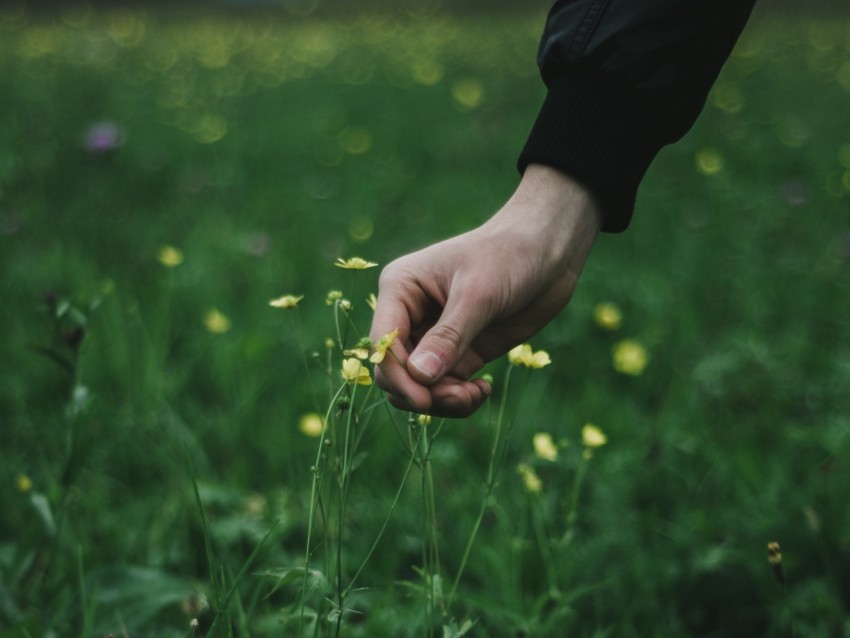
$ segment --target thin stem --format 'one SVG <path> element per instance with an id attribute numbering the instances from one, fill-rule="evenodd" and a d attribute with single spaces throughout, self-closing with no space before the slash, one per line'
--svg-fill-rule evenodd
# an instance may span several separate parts
<path id="1" fill-rule="evenodd" d="M 487 509 L 494 488 L 496 474 L 500 465 L 503 454 L 499 453 L 501 438 L 501 434 L 511 374 L 513 366 L 509 366 L 506 373 L 503 393 L 497 418 L 496 427 L 489 463 L 484 497 L 471 532 L 448 598 L 447 608 L 450 609 L 454 599 L 460 579 L 467 563 L 473 545 Z M 505 449 L 512 424 L 508 424 L 502 451 Z"/>

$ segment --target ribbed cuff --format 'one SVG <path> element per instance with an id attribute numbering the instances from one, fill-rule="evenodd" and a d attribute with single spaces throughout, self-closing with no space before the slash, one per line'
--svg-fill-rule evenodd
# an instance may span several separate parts
<path id="1" fill-rule="evenodd" d="M 559 77 L 548 84 L 548 93 L 518 162 L 520 173 L 530 164 L 537 163 L 553 167 L 585 184 L 601 204 L 605 218 L 603 232 L 621 232 L 627 228 L 632 217 L 637 189 L 648 167 L 661 147 L 673 141 L 672 127 L 665 124 L 662 114 L 638 94 L 592 76 L 568 75 Z"/>

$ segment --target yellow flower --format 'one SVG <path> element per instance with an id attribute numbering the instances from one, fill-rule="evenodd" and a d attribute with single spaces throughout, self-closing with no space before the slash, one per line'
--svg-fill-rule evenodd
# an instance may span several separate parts
<path id="1" fill-rule="evenodd" d="M 594 318 L 596 325 L 605 330 L 616 330 L 621 326 L 622 320 L 622 315 L 618 306 L 609 302 L 605 302 L 597 305 L 594 309 Z"/>
<path id="2" fill-rule="evenodd" d="M 381 337 L 378 342 L 373 344 L 374 352 L 370 358 L 370 362 L 377 364 L 383 361 L 387 352 L 394 342 L 399 333 L 397 328 L 391 332 Z"/>
<path id="3" fill-rule="evenodd" d="M 601 429 L 592 423 L 586 423 L 582 429 L 582 441 L 585 446 L 589 448 L 595 448 L 603 446 L 607 443 L 607 437 Z"/>
<path id="4" fill-rule="evenodd" d="M 328 292 L 325 302 L 328 306 L 332 305 L 338 300 L 342 299 L 343 295 L 342 291 L 336 290 L 332 290 Z"/>
<path id="5" fill-rule="evenodd" d="M 509 362 L 514 365 L 523 366 L 534 369 L 538 369 L 550 364 L 551 360 L 547 352 L 540 350 L 534 353 L 530 345 L 526 344 L 522 344 L 509 351 L 508 356 Z"/>
<path id="6" fill-rule="evenodd" d="M 361 360 L 365 360 L 369 358 L 369 351 L 372 346 L 372 342 L 367 336 L 358 341 L 353 349 L 346 350 L 342 351 L 345 356 L 354 357 Z"/>
<path id="7" fill-rule="evenodd" d="M 420 416 L 419 414 L 417 421 L 420 426 L 426 426 L 430 424 L 432 419 L 433 418 L 429 415 L 425 414 L 421 414 Z"/>
<path id="8" fill-rule="evenodd" d="M 28 475 L 21 473 L 16 478 L 16 487 L 20 492 L 24 493 L 28 492 L 32 489 L 33 485 L 32 481 Z"/>
<path id="9" fill-rule="evenodd" d="M 314 412 L 303 414 L 299 421 L 299 428 L 302 433 L 310 437 L 319 437 L 324 430 L 325 426 L 324 420 L 322 416 Z"/>
<path id="10" fill-rule="evenodd" d="M 160 263 L 167 267 L 172 268 L 179 266 L 183 261 L 183 253 L 178 249 L 170 245 L 166 245 L 160 248 L 158 255 L 158 259 Z"/>
<path id="11" fill-rule="evenodd" d="M 526 491 L 533 493 L 538 493 L 542 491 L 542 481 L 535 471 L 529 464 L 522 463 L 517 466 L 517 471 L 520 475 L 523 481 Z"/>
<path id="12" fill-rule="evenodd" d="M 343 378 L 347 383 L 367 386 L 372 384 L 370 373 L 368 368 L 362 364 L 360 360 L 356 358 L 348 358 L 343 361 L 341 373 Z"/>
<path id="13" fill-rule="evenodd" d="M 209 331 L 215 334 L 220 334 L 228 332 L 231 327 L 231 323 L 228 317 L 215 308 L 211 308 L 205 315 L 204 320 L 206 327 Z"/>
<path id="14" fill-rule="evenodd" d="M 373 312 L 376 310 L 377 302 L 377 298 L 375 294 L 374 293 L 370 293 L 366 301 L 367 304 Z"/>
<path id="15" fill-rule="evenodd" d="M 359 257 L 353 257 L 346 260 L 338 258 L 335 264 L 337 267 L 345 269 L 362 270 L 378 266 L 378 263 L 367 261 Z"/>
<path id="16" fill-rule="evenodd" d="M 287 309 L 296 308 L 298 304 L 304 297 L 303 295 L 299 296 L 291 295 L 285 295 L 269 301 L 269 305 L 276 308 Z"/>
<path id="17" fill-rule="evenodd" d="M 612 353 L 612 363 L 615 370 L 623 374 L 634 376 L 639 376 L 644 370 L 648 363 L 648 355 L 644 346 L 635 340 L 630 339 L 626 339 L 615 344 Z"/>
<path id="18" fill-rule="evenodd" d="M 550 461 L 554 461 L 557 459 L 558 453 L 557 447 L 549 433 L 541 432 L 534 435 L 533 440 L 533 446 L 535 454 L 542 459 Z"/>

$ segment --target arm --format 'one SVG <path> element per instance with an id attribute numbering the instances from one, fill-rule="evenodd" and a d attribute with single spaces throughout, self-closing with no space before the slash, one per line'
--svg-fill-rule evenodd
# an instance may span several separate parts
<path id="1" fill-rule="evenodd" d="M 405 410 L 457 417 L 472 414 L 490 394 L 489 383 L 480 379 L 469 380 L 483 365 L 539 332 L 568 302 L 598 231 L 621 231 L 629 224 L 638 184 L 659 148 L 683 136 L 698 115 L 709 89 L 747 19 L 754 0 L 559 0 L 550 12 L 540 49 L 539 64 L 549 92 L 518 163 L 523 176 L 516 192 L 494 217 L 477 229 L 396 260 L 383 270 L 371 335 L 374 340 L 398 327 L 399 339 L 375 375 L 393 405 Z"/>
<path id="2" fill-rule="evenodd" d="M 584 182 L 596 196 L 605 213 L 604 231 L 613 232 L 623 231 L 630 222 L 637 188 L 653 158 L 663 146 L 675 142 L 689 130 L 703 106 L 707 95 L 746 22 L 756 0 L 559 0 L 550 12 L 540 44 L 538 63 L 548 92 L 518 163 L 521 173 L 531 162 L 549 165 Z"/>

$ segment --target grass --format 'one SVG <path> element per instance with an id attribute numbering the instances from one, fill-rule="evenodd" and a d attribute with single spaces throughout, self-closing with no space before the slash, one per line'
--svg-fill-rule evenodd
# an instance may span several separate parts
<path id="1" fill-rule="evenodd" d="M 533 342 L 554 360 L 543 371 L 515 369 L 506 392 L 507 361 L 493 362 L 496 391 L 490 406 L 468 421 L 421 426 L 382 405 L 377 392 L 341 386 L 336 324 L 366 332 L 377 269 L 355 272 L 333 268 L 336 258 L 359 255 L 384 265 L 393 257 L 481 222 L 505 200 L 517 179 L 512 165 L 544 93 L 533 63 L 543 12 L 461 15 L 437 11 L 310 16 L 73 9 L 38 15 L 7 7 L 0 12 L 0 419 L 0 637 L 107 635 L 296 635 L 298 629 L 343 636 L 788 636 L 850 636 L 850 520 L 846 504 L 850 447 L 850 125 L 843 114 L 850 95 L 850 19 L 762 11 L 754 17 L 691 133 L 657 158 L 642 188 L 632 229 L 599 240 L 571 307 Z M 638 342 L 650 360 L 637 376 L 613 368 L 612 349 L 625 338 Z M 119 147 L 99 154 L 82 148 L 88 128 L 100 121 L 118 126 Z M 297 427 L 303 414 L 328 412 L 332 453 Z M 589 421 L 605 431 L 609 441 L 587 460 L 580 430 Z M 594 320 L 594 307 L 614 302 L 623 314 L 620 328 L 604 331 Z M 781 543 L 786 587 L 777 584 L 765 551 L 770 540 Z M 554 462 L 534 455 L 532 436 L 548 431 L 558 448 Z M 286 292 L 305 296 L 294 311 L 269 308 L 268 301 Z M 164 245 L 179 248 L 183 262 L 170 268 L 158 260 Z M 350 315 L 324 299 L 336 289 L 354 304 Z M 337 390 L 353 400 L 347 412 L 330 399 Z M 312 484 L 323 462 L 333 479 Z M 540 491 L 528 490 L 529 471 L 540 481 Z"/>

